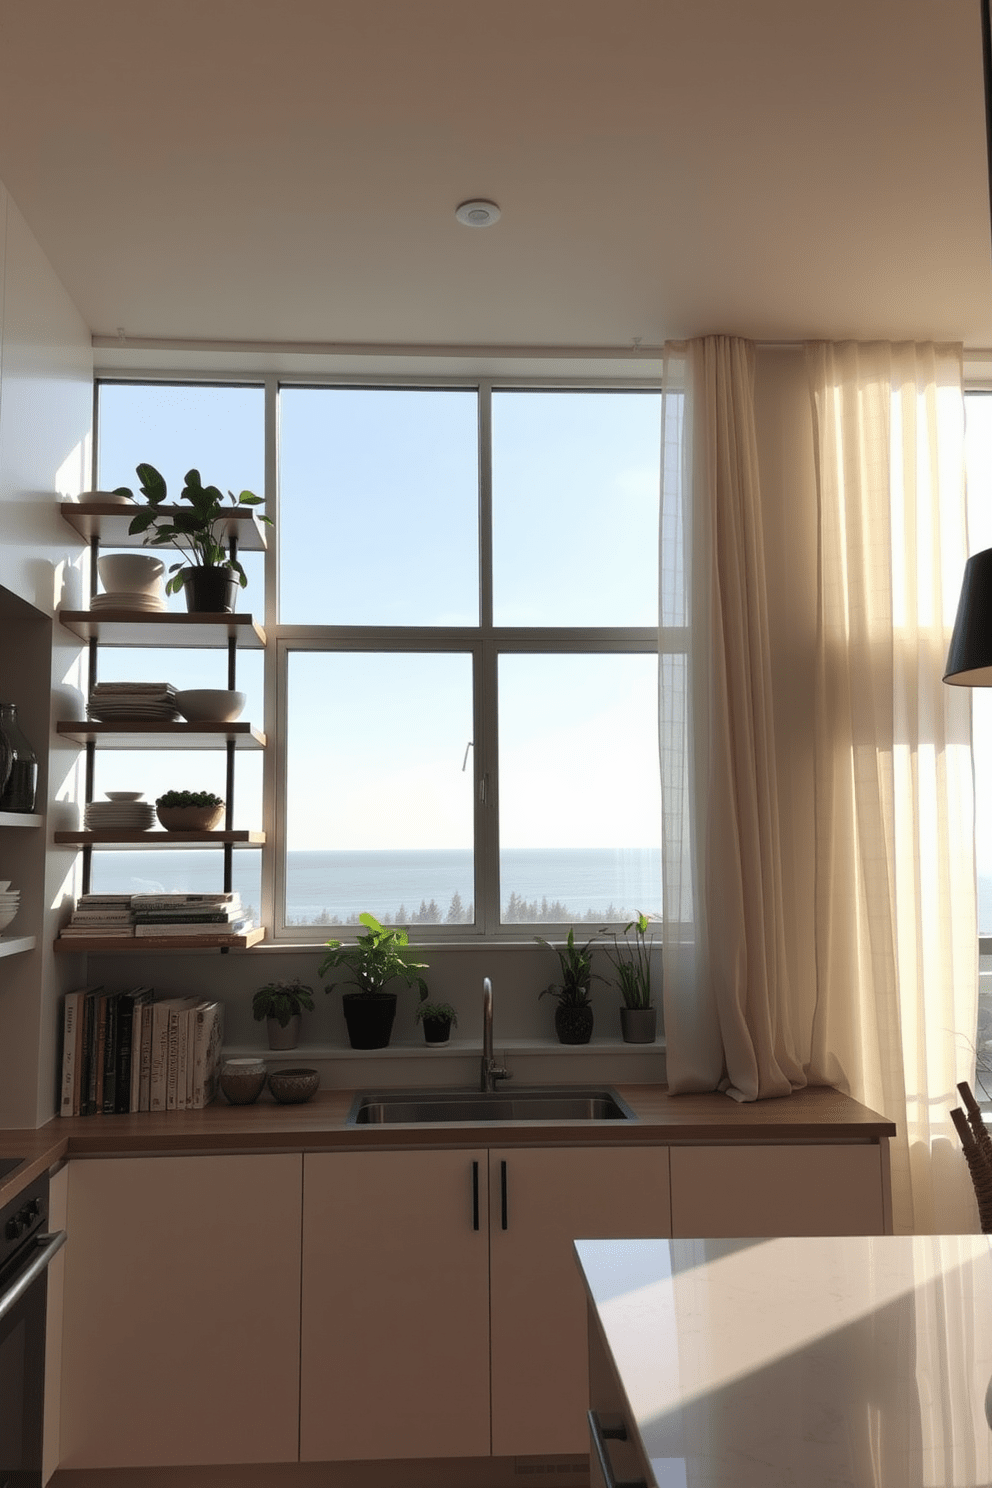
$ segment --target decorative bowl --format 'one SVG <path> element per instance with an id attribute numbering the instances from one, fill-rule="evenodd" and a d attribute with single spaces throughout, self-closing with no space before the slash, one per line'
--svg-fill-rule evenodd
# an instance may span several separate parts
<path id="1" fill-rule="evenodd" d="M 266 1066 L 261 1058 L 240 1058 L 227 1060 L 223 1065 L 220 1077 L 220 1088 L 229 1102 L 233 1104 L 251 1104 L 256 1100 L 263 1089 L 266 1081 Z"/>
<path id="2" fill-rule="evenodd" d="M 0 908 L 0 931 L 4 930 L 15 919 L 18 912 L 18 905 L 11 908 Z"/>
<path id="3" fill-rule="evenodd" d="M 117 802 L 131 802 L 140 801 L 143 795 L 142 791 L 118 790 L 108 791 L 104 793 L 110 801 Z"/>
<path id="4" fill-rule="evenodd" d="M 102 555 L 98 560 L 98 570 L 106 592 L 114 594 L 141 595 L 160 598 L 165 565 L 161 559 L 149 554 L 123 553 Z"/>
<path id="5" fill-rule="evenodd" d="M 224 814 L 224 803 L 217 806 L 156 806 L 156 813 L 159 821 L 166 831 L 196 832 L 211 831 L 222 821 Z"/>
<path id="6" fill-rule="evenodd" d="M 88 490 L 81 493 L 77 499 L 80 503 L 91 502 L 101 502 L 122 505 L 133 504 L 133 499 L 113 491 Z"/>
<path id="7" fill-rule="evenodd" d="M 275 1100 L 284 1104 L 302 1103 L 310 1100 L 318 1090 L 320 1083 L 320 1076 L 318 1070 L 306 1068 L 293 1068 L 272 1071 L 268 1078 L 269 1089 Z"/>
<path id="8" fill-rule="evenodd" d="M 233 690 L 211 689 L 195 689 L 176 692 L 175 704 L 181 714 L 190 722 L 231 722 L 240 717 L 246 702 L 246 694 Z"/>

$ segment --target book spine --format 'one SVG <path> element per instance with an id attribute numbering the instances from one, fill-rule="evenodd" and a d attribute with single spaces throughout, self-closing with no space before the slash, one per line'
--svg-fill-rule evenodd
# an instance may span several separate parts
<path id="1" fill-rule="evenodd" d="M 76 1074 L 76 1031 L 79 1012 L 79 1005 L 82 994 L 78 991 L 67 993 L 64 1000 L 63 1019 L 63 1045 L 62 1078 L 60 1101 L 60 1115 L 67 1117 L 73 1114 L 74 1089 Z"/>
<path id="2" fill-rule="evenodd" d="M 155 1004 L 152 1032 L 149 1103 L 149 1110 L 153 1112 L 167 1110 L 169 1061 L 169 1040 L 170 1006 L 165 1003 Z"/>
<path id="3" fill-rule="evenodd" d="M 112 994 L 107 997 L 103 1066 L 103 1088 L 101 1108 L 103 1114 L 113 1114 L 116 1100 L 117 1057 L 119 1004 L 121 994 Z"/>
<path id="4" fill-rule="evenodd" d="M 96 1114 L 97 1106 L 97 1092 L 99 1057 L 99 999 L 96 993 L 86 995 L 87 1020 L 85 1032 L 86 1046 L 86 1083 L 84 1103 L 81 1103 L 81 1114 L 88 1116 Z"/>
<path id="5" fill-rule="evenodd" d="M 140 1055 L 139 1062 L 139 1099 L 137 1109 L 141 1112 L 147 1112 L 151 1110 L 150 1103 L 152 1049 L 154 1026 L 154 1002 L 149 1002 L 142 1010 Z"/>
<path id="6" fill-rule="evenodd" d="M 127 1114 L 130 1109 L 132 1044 L 134 1016 L 136 1005 L 136 993 L 130 992 L 122 994 L 118 1007 L 118 1016 L 115 1081 L 115 1102 L 113 1108 L 114 1114 Z"/>

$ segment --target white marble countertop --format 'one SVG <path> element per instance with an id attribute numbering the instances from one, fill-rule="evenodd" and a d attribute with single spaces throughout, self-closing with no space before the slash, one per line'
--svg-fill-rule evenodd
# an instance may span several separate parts
<path id="1" fill-rule="evenodd" d="M 658 1488 L 987 1488 L 992 1482 L 992 1437 L 984 1405 L 992 1371 L 992 1236 L 921 1237 L 881 1236 L 861 1238 L 746 1240 L 576 1241 L 577 1254 L 596 1316 Z"/>

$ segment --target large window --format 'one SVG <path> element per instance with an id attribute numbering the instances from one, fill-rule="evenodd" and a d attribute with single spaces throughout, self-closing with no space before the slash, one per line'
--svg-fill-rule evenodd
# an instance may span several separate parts
<path id="1" fill-rule="evenodd" d="M 269 830 L 258 893 L 273 905 L 276 937 L 324 939 L 328 926 L 353 924 L 363 909 L 393 923 L 432 923 L 439 937 L 520 936 L 522 927 L 603 923 L 661 909 L 657 728 L 660 393 L 644 388 L 293 385 L 270 380 L 263 389 L 104 382 L 99 391 L 99 484 L 133 484 L 136 461 L 150 460 L 176 485 L 192 463 L 219 485 L 263 491 L 262 469 L 271 472 L 266 507 L 276 523 L 266 564 L 269 646 L 248 707 L 257 722 L 264 702 L 270 743 L 265 814 Z M 264 614 L 262 574 L 252 573 L 245 607 Z M 245 801 L 260 817 L 259 775 Z M 146 793 L 160 787 L 145 770 Z"/>

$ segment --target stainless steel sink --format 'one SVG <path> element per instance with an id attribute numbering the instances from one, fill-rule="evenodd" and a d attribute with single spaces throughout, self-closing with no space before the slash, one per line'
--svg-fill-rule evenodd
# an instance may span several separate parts
<path id="1" fill-rule="evenodd" d="M 488 1094 L 470 1090 L 393 1090 L 382 1092 L 363 1092 L 356 1096 L 347 1119 L 347 1125 L 460 1123 L 464 1124 L 548 1121 L 581 1121 L 585 1122 L 636 1121 L 634 1113 L 615 1090 L 607 1087 L 525 1087 Z"/>

